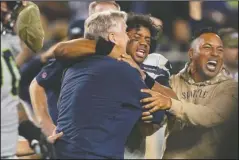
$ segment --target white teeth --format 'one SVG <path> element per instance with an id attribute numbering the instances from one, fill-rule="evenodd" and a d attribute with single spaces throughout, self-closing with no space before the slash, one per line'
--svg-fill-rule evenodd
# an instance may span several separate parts
<path id="1" fill-rule="evenodd" d="M 212 65 L 209 65 L 208 63 L 207 68 L 211 71 L 215 71 L 216 67 Z"/>
<path id="2" fill-rule="evenodd" d="M 212 60 L 207 62 L 207 67 L 209 71 L 214 72 L 216 69 L 217 61 Z"/>
<path id="3" fill-rule="evenodd" d="M 217 65 L 216 64 L 218 63 L 215 61 L 209 61 L 206 63 L 211 64 Z"/>

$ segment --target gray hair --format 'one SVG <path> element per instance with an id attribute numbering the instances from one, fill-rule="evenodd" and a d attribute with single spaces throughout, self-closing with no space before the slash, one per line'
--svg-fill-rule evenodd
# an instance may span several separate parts
<path id="1" fill-rule="evenodd" d="M 121 26 L 122 22 L 126 22 L 127 16 L 127 15 L 125 12 L 121 11 L 104 11 L 102 12 L 96 13 L 87 18 L 85 22 L 85 32 L 84 37 L 88 39 L 94 40 L 98 40 L 99 37 L 101 37 L 107 40 L 108 40 L 108 34 L 111 32 L 116 32 L 120 30 L 120 24 Z"/>
<path id="2" fill-rule="evenodd" d="M 120 7 L 119 4 L 114 1 L 108 1 L 104 0 L 106 1 L 94 1 L 90 3 L 89 8 L 89 16 L 95 13 L 96 13 L 95 9 L 98 4 L 104 4 L 102 3 L 114 5 L 118 11 L 120 11 Z"/>
<path id="3" fill-rule="evenodd" d="M 199 51 L 199 49 L 201 42 L 204 40 L 199 37 L 195 39 L 194 39 L 191 44 L 191 48 L 195 51 L 194 52 L 198 53 Z"/>

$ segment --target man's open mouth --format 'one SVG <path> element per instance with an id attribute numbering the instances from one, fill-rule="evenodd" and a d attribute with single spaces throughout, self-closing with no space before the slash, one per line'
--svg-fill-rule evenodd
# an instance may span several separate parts
<path id="1" fill-rule="evenodd" d="M 142 49 L 138 49 L 136 52 L 136 55 L 139 57 L 144 58 L 146 54 L 146 51 Z"/>
<path id="2" fill-rule="evenodd" d="M 218 62 L 215 60 L 209 60 L 206 65 L 207 69 L 212 72 L 214 72 L 216 69 Z"/>

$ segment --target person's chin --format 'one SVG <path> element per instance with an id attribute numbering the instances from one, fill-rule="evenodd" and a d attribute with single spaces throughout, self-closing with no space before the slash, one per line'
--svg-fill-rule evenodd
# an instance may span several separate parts
<path id="1" fill-rule="evenodd" d="M 216 77 L 219 72 L 218 69 L 214 71 L 212 71 L 207 70 L 203 73 L 210 79 Z"/>
<path id="2" fill-rule="evenodd" d="M 143 62 L 145 59 L 145 57 L 143 57 L 135 56 L 134 58 L 135 62 L 139 64 L 143 63 Z"/>
<path id="3" fill-rule="evenodd" d="M 137 64 L 139 64 L 143 63 L 144 59 L 145 58 L 137 58 L 136 61 Z"/>

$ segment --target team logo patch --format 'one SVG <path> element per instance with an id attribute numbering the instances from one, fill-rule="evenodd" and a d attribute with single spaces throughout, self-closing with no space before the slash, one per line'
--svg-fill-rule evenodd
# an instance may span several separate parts
<path id="1" fill-rule="evenodd" d="M 45 78 L 47 77 L 47 73 L 45 72 L 42 73 L 42 78 L 46 79 Z"/>

